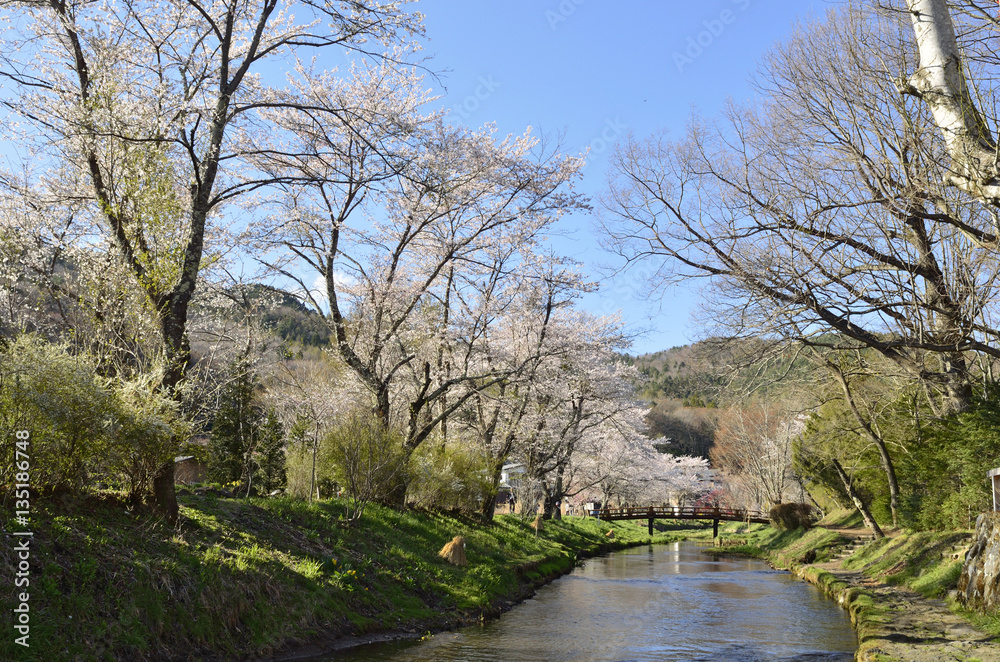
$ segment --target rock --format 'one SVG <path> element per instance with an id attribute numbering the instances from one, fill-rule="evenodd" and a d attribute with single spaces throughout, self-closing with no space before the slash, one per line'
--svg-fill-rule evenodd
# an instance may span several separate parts
<path id="1" fill-rule="evenodd" d="M 1000 513 L 994 512 L 983 513 L 977 518 L 975 532 L 972 544 L 968 551 L 958 582 L 958 600 L 968 608 L 985 611 L 995 610 L 1000 604 Z"/>

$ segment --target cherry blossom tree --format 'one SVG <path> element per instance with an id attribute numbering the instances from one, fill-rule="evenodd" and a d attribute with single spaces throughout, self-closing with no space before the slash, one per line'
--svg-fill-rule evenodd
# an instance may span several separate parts
<path id="1" fill-rule="evenodd" d="M 115 2 L 98 4 L 76 1 L 50 3 L 28 0 L 5 3 L 4 11 L 12 27 L 4 34 L 0 75 L 8 84 L 1 102 L 9 114 L 23 121 L 9 123 L 20 144 L 32 144 L 32 159 L 41 159 L 71 176 L 45 182 L 67 201 L 85 201 L 81 222 L 93 221 L 93 231 L 112 240 L 119 256 L 155 310 L 166 357 L 163 388 L 172 392 L 183 379 L 191 357 L 186 325 L 199 276 L 212 252 L 208 243 L 228 201 L 273 183 L 269 175 L 254 168 L 252 153 L 272 149 L 271 138 L 278 138 L 264 111 L 297 104 L 334 125 L 351 109 L 310 105 L 310 100 L 274 85 L 267 75 L 275 65 L 288 64 L 289 76 L 299 80 L 314 74 L 297 65 L 300 57 L 348 48 L 363 58 L 397 60 L 407 56 L 405 50 L 382 55 L 421 30 L 420 15 L 406 13 L 401 2 L 230 2 Z M 156 502 L 171 520 L 178 510 L 173 494 L 172 463 L 167 463 L 155 486 Z"/>
<path id="2" fill-rule="evenodd" d="M 489 360 L 494 369 L 506 374 L 506 378 L 488 388 L 478 389 L 469 403 L 466 425 L 490 459 L 492 489 L 483 502 L 482 513 L 486 519 L 492 519 L 503 467 L 522 446 L 525 438 L 537 433 L 528 422 L 540 401 L 546 399 L 546 379 L 551 363 L 564 361 L 581 340 L 558 329 L 574 301 L 590 287 L 570 265 L 552 255 L 534 257 L 521 264 L 520 279 L 505 278 L 500 281 L 501 287 L 491 292 L 491 297 L 504 303 L 498 308 L 501 312 L 486 329 L 490 350 Z"/>
<path id="3" fill-rule="evenodd" d="M 639 429 L 628 430 L 620 427 L 604 430 L 591 446 L 574 459 L 577 480 L 587 486 L 579 492 L 586 498 L 608 505 L 680 505 L 700 499 L 709 492 L 712 486 L 707 478 L 710 473 L 707 459 L 662 453 L 655 447 L 662 439 L 649 440 Z"/>
<path id="4" fill-rule="evenodd" d="M 552 359 L 536 377 L 536 393 L 527 417 L 521 422 L 523 430 L 517 452 L 528 472 L 545 489 L 544 512 L 546 517 L 560 515 L 556 505 L 588 486 L 573 470 L 573 458 L 591 449 L 604 437 L 616 434 L 634 440 L 634 432 L 643 428 L 645 408 L 636 401 L 630 377 L 635 377 L 632 368 L 614 360 L 613 349 L 626 345 L 619 320 L 596 318 L 576 311 L 553 328 L 553 337 L 566 348 L 563 354 Z"/>
<path id="5" fill-rule="evenodd" d="M 339 134 L 320 129 L 305 112 L 283 112 L 278 119 L 293 137 L 295 160 L 280 155 L 260 160 L 284 186 L 277 213 L 252 225 L 248 234 L 259 248 L 259 258 L 269 271 L 297 283 L 305 299 L 328 320 L 339 355 L 373 397 L 375 413 L 383 425 L 404 427 L 405 452 L 411 453 L 437 429 L 446 434 L 448 419 L 479 391 L 501 384 L 512 370 L 490 359 L 488 328 L 510 300 L 503 283 L 530 260 L 540 234 L 564 212 L 581 204 L 568 188 L 581 160 L 540 152 L 541 144 L 529 135 L 498 139 L 492 129 L 473 131 L 446 125 L 440 117 L 420 114 L 419 78 L 411 77 L 391 87 L 398 94 L 390 100 L 376 92 L 387 73 L 379 69 L 360 76 L 357 87 L 314 88 L 312 94 L 351 98 L 356 121 Z M 316 278 L 323 284 L 318 292 L 310 286 Z"/>

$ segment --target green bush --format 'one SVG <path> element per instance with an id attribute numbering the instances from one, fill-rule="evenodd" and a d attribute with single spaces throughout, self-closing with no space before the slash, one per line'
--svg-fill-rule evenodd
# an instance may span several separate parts
<path id="1" fill-rule="evenodd" d="M 80 489 L 88 483 L 90 470 L 104 463 L 108 445 L 108 429 L 112 422 L 115 408 L 114 395 L 97 376 L 94 365 L 87 357 L 71 355 L 65 346 L 52 344 L 37 336 L 21 336 L 0 351 L 0 442 L 2 449 L 0 476 L 5 487 L 14 483 L 15 432 L 25 430 L 29 432 L 30 481 L 34 489 Z"/>
<path id="2" fill-rule="evenodd" d="M 910 444 L 906 455 L 901 458 L 902 471 L 909 475 L 906 503 L 912 527 L 920 529 L 971 529 L 978 514 L 993 507 L 986 472 L 1000 464 L 1000 385 L 989 384 L 982 395 L 975 398 L 967 411 L 931 423 L 925 427 L 920 439 Z"/>
<path id="3" fill-rule="evenodd" d="M 320 445 L 323 440 L 314 438 L 319 433 L 314 422 L 301 417 L 290 428 L 287 436 L 286 459 L 287 493 L 298 498 L 308 499 L 312 488 L 314 497 L 327 498 L 335 495 L 339 488 L 334 478 L 334 470 L 330 460 L 330 452 L 324 452 Z M 313 479 L 314 463 L 314 443 L 316 452 L 315 471 L 315 483 Z"/>
<path id="4" fill-rule="evenodd" d="M 98 376 L 94 363 L 88 356 L 71 354 L 65 345 L 51 343 L 37 336 L 22 336 L 0 350 L 0 436 L 3 459 L 0 468 L 0 482 L 7 487 L 14 482 L 14 433 L 22 429 L 29 432 L 30 481 L 33 488 L 40 490 L 81 490 L 99 481 L 110 487 L 119 488 L 135 498 L 149 491 L 154 470 L 173 456 L 179 442 L 187 433 L 174 403 L 156 391 L 159 380 L 155 374 L 110 384 Z"/>
<path id="5" fill-rule="evenodd" d="M 784 503 L 773 506 L 770 510 L 769 517 L 775 528 L 782 530 L 792 530 L 800 528 L 811 528 L 813 520 L 813 508 L 810 504 L 802 503 Z"/>
<path id="6" fill-rule="evenodd" d="M 160 374 L 151 374 L 129 381 L 119 382 L 114 389 L 114 421 L 112 425 L 105 469 L 108 474 L 108 482 L 124 491 L 130 500 L 135 500 L 150 492 L 153 478 L 159 467 L 176 455 L 180 446 L 180 440 L 188 438 L 191 429 L 179 415 L 177 403 L 159 392 L 157 385 L 160 381 Z"/>
<path id="7" fill-rule="evenodd" d="M 477 513 L 483 501 L 493 488 L 488 458 L 481 452 L 460 443 L 452 443 L 445 447 L 435 444 L 425 444 L 418 448 L 410 460 L 410 474 L 412 478 L 408 492 L 408 498 L 420 507 L 455 509 Z"/>
<path id="8" fill-rule="evenodd" d="M 348 500 L 347 519 L 353 521 L 360 519 L 367 504 L 377 499 L 388 499 L 402 485 L 406 486 L 406 454 L 403 448 L 402 436 L 397 430 L 385 427 L 371 414 L 355 413 L 330 430 L 321 443 L 325 463 L 329 463 L 333 470 L 334 478 L 346 489 Z"/>

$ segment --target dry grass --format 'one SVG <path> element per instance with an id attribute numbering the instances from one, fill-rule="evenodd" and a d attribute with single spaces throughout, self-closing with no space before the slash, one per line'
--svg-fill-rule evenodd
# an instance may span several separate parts
<path id="1" fill-rule="evenodd" d="M 452 564 L 459 566 L 467 566 L 468 562 L 465 549 L 466 543 L 464 536 L 455 536 L 452 540 L 445 545 L 437 555 Z"/>

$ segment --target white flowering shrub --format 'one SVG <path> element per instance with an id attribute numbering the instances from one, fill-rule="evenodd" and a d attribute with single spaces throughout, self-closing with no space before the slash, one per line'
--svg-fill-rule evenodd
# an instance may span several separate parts
<path id="1" fill-rule="evenodd" d="M 158 378 L 154 373 L 129 381 L 110 382 L 99 376 L 93 361 L 88 355 L 70 353 L 65 345 L 51 343 L 37 335 L 23 335 L 0 349 L 0 484 L 9 488 L 15 481 L 15 432 L 29 432 L 30 484 L 33 489 L 42 491 L 79 490 L 99 484 L 123 490 L 133 498 L 147 492 L 156 467 L 172 457 L 187 430 L 177 412 L 175 404 L 157 391 Z"/>

